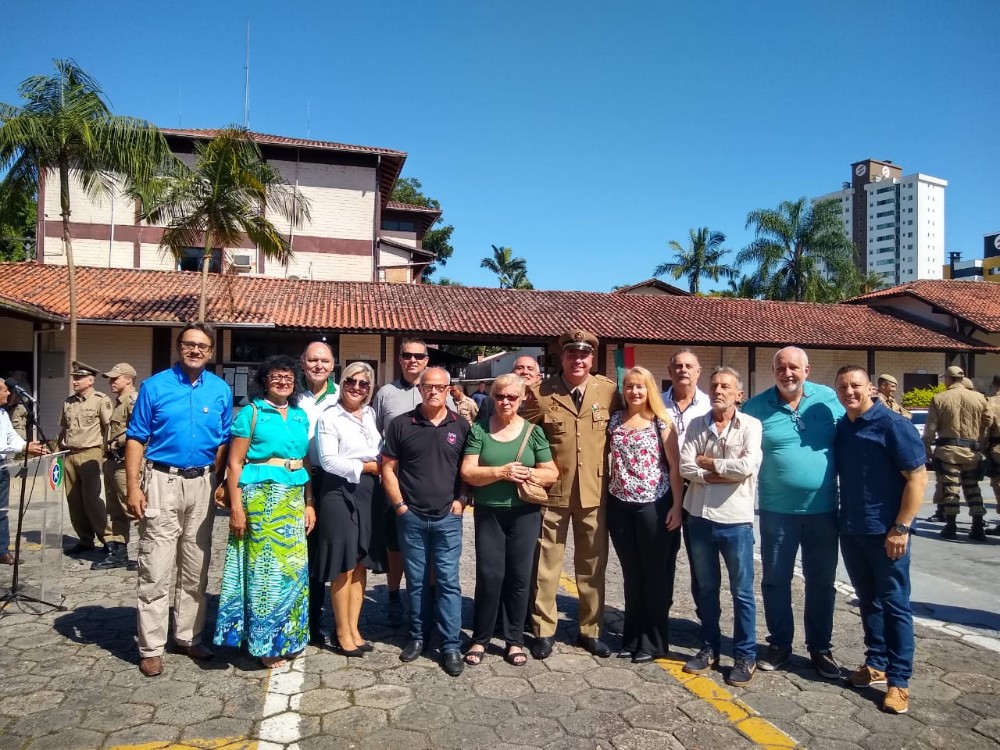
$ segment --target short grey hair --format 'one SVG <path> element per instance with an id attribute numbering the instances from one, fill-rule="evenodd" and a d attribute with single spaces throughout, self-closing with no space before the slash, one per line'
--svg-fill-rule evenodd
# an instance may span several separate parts
<path id="1" fill-rule="evenodd" d="M 719 366 L 714 369 L 710 380 L 715 378 L 716 375 L 722 374 L 731 376 L 736 380 L 739 390 L 743 390 L 743 382 L 740 373 L 734 368 L 727 366 Z"/>
<path id="2" fill-rule="evenodd" d="M 498 376 L 493 382 L 490 393 L 491 397 L 495 397 L 498 390 L 513 386 L 518 389 L 520 397 L 524 397 L 526 389 L 526 383 L 523 377 L 515 373 L 508 373 Z"/>
<path id="3" fill-rule="evenodd" d="M 803 366 L 809 366 L 808 354 L 801 348 L 794 346 L 786 346 L 776 352 L 772 361 L 772 369 L 776 368 L 779 357 L 783 353 L 795 353 L 801 360 Z"/>
<path id="4" fill-rule="evenodd" d="M 422 386 L 424 383 L 425 376 L 432 371 L 439 371 L 445 374 L 446 379 L 446 384 L 450 386 L 451 384 L 451 375 L 445 368 L 438 366 L 425 368 L 420 374 L 418 380 L 418 384 Z"/>

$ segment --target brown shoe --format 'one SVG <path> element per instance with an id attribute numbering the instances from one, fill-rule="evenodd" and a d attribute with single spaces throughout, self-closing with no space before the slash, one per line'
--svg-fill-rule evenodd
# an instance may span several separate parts
<path id="1" fill-rule="evenodd" d="M 887 683 L 886 673 L 873 668 L 866 664 L 862 664 L 859 668 L 850 674 L 847 679 L 850 685 L 860 688 L 875 685 L 883 685 Z"/>
<path id="2" fill-rule="evenodd" d="M 0 556 L 0 564 L 5 565 L 14 565 L 15 561 L 15 558 L 13 554 L 8 552 Z"/>
<path id="3" fill-rule="evenodd" d="M 177 646 L 177 651 L 182 654 L 186 655 L 190 658 L 197 661 L 205 661 L 214 658 L 214 653 L 206 647 L 200 644 L 196 644 L 191 646 Z"/>
<path id="4" fill-rule="evenodd" d="M 894 686 L 890 686 L 888 690 L 883 702 L 883 711 L 894 714 L 904 714 L 908 712 L 909 700 L 909 696 L 908 689 Z"/>
<path id="5" fill-rule="evenodd" d="M 145 657 L 140 659 L 139 666 L 140 672 L 147 677 L 152 677 L 160 675 L 162 672 L 162 656 L 154 656 L 152 657 Z"/>

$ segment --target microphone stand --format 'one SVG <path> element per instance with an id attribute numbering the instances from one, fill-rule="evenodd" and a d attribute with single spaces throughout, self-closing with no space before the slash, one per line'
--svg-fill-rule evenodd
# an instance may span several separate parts
<path id="1" fill-rule="evenodd" d="M 60 603 L 51 602 L 25 593 L 19 590 L 19 570 L 21 562 L 20 553 L 21 547 L 23 522 L 27 509 L 26 492 L 29 457 L 26 443 L 22 464 L 17 476 L 21 479 L 14 551 L 14 560 L 10 591 L 0 597 L 0 613 L 4 612 L 11 603 L 20 602 L 32 602 L 51 607 L 58 611 L 66 611 L 67 607 Z M 47 446 L 48 442 L 41 427 L 36 418 L 37 401 L 33 401 L 31 409 L 27 409 L 26 435 L 30 439 L 36 429 L 41 442 Z"/>

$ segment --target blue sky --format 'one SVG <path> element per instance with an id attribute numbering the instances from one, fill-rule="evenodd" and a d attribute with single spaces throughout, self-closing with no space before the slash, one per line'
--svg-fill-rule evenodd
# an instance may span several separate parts
<path id="1" fill-rule="evenodd" d="M 88 3 L 56 1 L 9 3 L 4 12 L 8 33 L 0 50 L 0 101 L 16 103 L 16 84 L 30 75 L 51 72 L 51 58 L 71 57 L 101 82 L 116 112 L 146 118 L 163 126 L 214 127 L 242 120 L 246 21 L 251 25 L 250 127 L 261 132 L 396 148 L 409 153 L 403 175 L 418 177 L 454 226 L 455 255 L 442 274 L 470 285 L 495 285 L 495 277 L 478 267 L 492 244 L 509 245 L 528 262 L 529 276 L 538 288 L 604 291 L 648 278 L 656 264 L 670 259 L 667 240 L 686 240 L 689 228 L 705 226 L 725 233 L 735 251 L 751 240 L 743 225 L 748 211 L 838 189 L 855 161 L 872 156 L 948 180 L 946 245 L 967 258 L 981 256 L 982 235 L 1000 229 L 1000 66 L 996 61 L 1000 8 L 994 0 L 950 2 L 915 0 L 812 2 L 793 0 L 598 3 L 588 0 L 481 2 L 259 2 Z"/>

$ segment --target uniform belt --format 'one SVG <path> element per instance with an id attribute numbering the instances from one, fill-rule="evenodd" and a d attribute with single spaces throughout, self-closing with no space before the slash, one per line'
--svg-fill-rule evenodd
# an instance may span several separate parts
<path id="1" fill-rule="evenodd" d="M 101 445 L 82 448 L 69 448 L 68 451 L 71 455 L 87 451 L 98 450 L 103 450 Z"/>
<path id="2" fill-rule="evenodd" d="M 968 448 L 974 451 L 978 451 L 980 447 L 978 441 L 970 439 L 958 438 L 939 438 L 935 443 L 935 447 L 950 446 L 955 446 Z"/>
<path id="3" fill-rule="evenodd" d="M 303 468 L 304 464 L 303 459 L 292 459 L 270 458 L 271 459 L 251 460 L 247 460 L 246 464 L 257 465 L 263 465 L 280 467 L 290 471 L 294 471 Z"/>
<path id="4" fill-rule="evenodd" d="M 198 478 L 203 476 L 213 469 L 213 465 L 201 467 L 194 467 L 180 468 L 157 462 L 150 462 L 149 465 L 153 470 L 176 475 L 188 479 Z"/>

